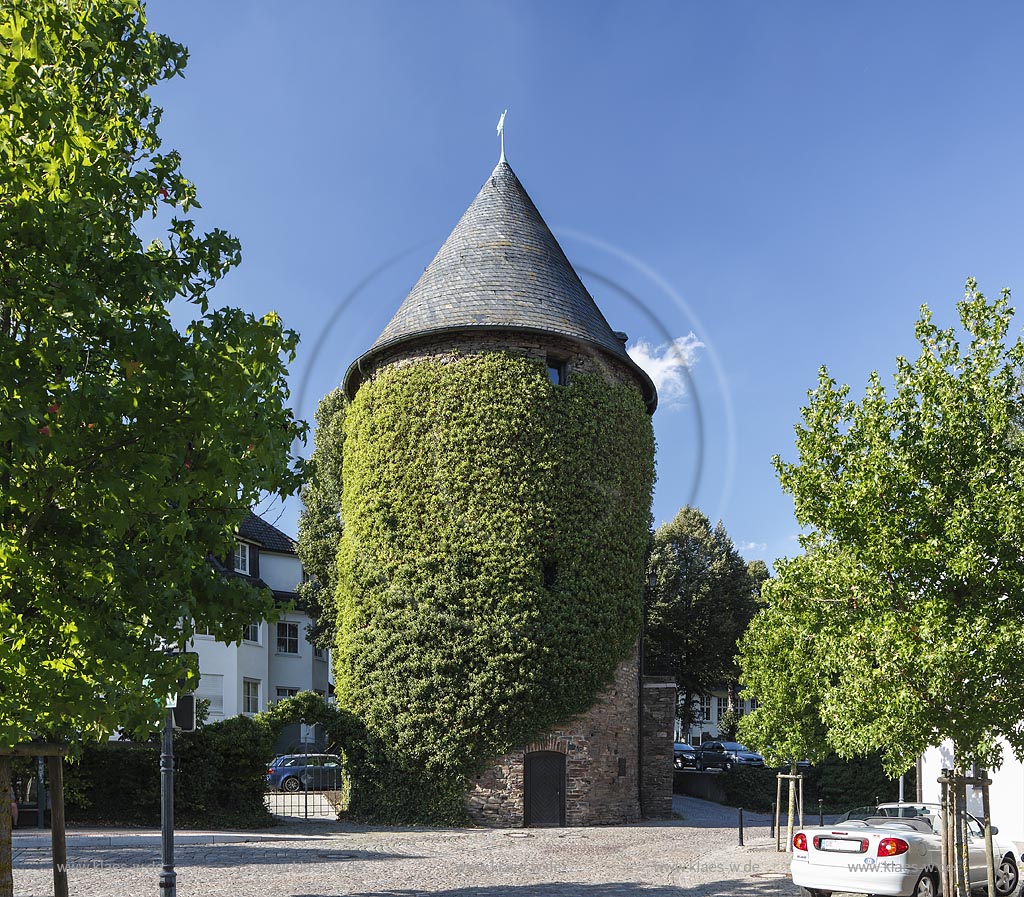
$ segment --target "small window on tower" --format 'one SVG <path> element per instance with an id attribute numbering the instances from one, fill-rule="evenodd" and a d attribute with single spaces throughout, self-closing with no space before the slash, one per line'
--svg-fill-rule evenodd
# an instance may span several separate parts
<path id="1" fill-rule="evenodd" d="M 550 382 L 555 385 L 567 385 L 568 381 L 568 362 L 563 359 L 548 356 L 547 361 L 547 369 Z"/>
<path id="2" fill-rule="evenodd" d="M 542 565 L 542 571 L 544 586 L 549 589 L 554 587 L 557 576 L 557 566 L 553 560 L 545 560 Z"/>

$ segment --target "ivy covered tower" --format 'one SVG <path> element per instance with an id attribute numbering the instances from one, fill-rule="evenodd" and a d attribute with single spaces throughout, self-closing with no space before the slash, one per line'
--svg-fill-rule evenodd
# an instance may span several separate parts
<path id="1" fill-rule="evenodd" d="M 366 734 L 365 748 L 350 758 L 353 815 L 385 821 L 482 823 L 499 825 L 612 823 L 638 818 L 644 781 L 640 730 L 643 722 L 637 652 L 654 468 L 651 416 L 657 400 L 653 382 L 625 353 L 625 335 L 612 330 L 504 157 L 375 343 L 348 368 L 343 387 L 349 401 L 345 427 L 336 688 L 340 705 L 355 715 Z M 658 753 L 671 789 L 671 719 Z"/>

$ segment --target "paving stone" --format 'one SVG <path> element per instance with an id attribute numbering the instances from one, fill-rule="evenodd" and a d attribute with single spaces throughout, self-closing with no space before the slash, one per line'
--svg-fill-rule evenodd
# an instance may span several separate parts
<path id="1" fill-rule="evenodd" d="M 252 840 L 213 843 L 212 833 L 207 842 L 176 845 L 177 893 L 181 897 L 229 894 L 239 897 L 517 897 L 795 897 L 804 893 L 788 879 L 788 854 L 776 853 L 765 817 L 748 814 L 744 847 L 737 847 L 736 810 L 676 796 L 675 809 L 683 818 L 665 822 L 605 827 L 553 829 L 449 829 L 368 827 L 339 823 L 296 826 L 242 836 Z M 136 846 L 101 846 L 99 839 L 70 836 L 68 846 L 70 892 L 78 897 L 119 897 L 159 893 L 160 848 L 148 840 Z M 42 846 L 19 847 L 15 842 L 15 894 L 24 897 L 47 897 L 53 893 L 48 849 Z"/>

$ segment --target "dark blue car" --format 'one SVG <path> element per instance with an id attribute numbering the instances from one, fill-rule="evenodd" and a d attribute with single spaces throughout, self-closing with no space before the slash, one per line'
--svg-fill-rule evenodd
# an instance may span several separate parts
<path id="1" fill-rule="evenodd" d="M 340 790 L 342 786 L 342 761 L 339 756 L 330 754 L 292 754 L 275 757 L 268 769 L 267 780 L 268 789 L 276 791 L 295 792 L 301 790 Z"/>

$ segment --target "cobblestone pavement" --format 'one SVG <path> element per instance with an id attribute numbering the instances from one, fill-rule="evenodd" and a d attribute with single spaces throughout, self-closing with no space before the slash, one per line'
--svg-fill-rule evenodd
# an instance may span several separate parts
<path id="1" fill-rule="evenodd" d="M 257 833 L 179 834 L 175 855 L 179 897 L 226 895 L 237 897 L 550 897 L 791 897 L 804 893 L 788 879 L 788 854 L 777 853 L 764 816 L 746 816 L 745 847 L 737 846 L 736 810 L 677 795 L 675 809 L 680 818 L 670 822 L 595 828 L 509 830 L 370 827 L 332 822 L 293 824 Z M 132 835 L 69 833 L 68 846 L 70 893 L 79 897 L 159 894 L 160 839 L 148 831 Z M 53 894 L 50 854 L 39 838 L 16 835 L 14 847 L 15 894 L 36 897 Z"/>

